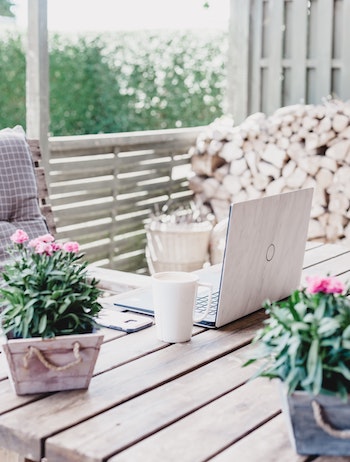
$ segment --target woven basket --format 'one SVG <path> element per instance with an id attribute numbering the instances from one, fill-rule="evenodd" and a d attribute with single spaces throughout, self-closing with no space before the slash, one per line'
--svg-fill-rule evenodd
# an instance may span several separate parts
<path id="1" fill-rule="evenodd" d="M 201 223 L 177 224 L 156 223 L 146 226 L 147 244 L 146 253 L 149 269 L 151 274 L 162 271 L 193 271 L 202 268 L 204 263 L 208 261 L 208 253 L 210 237 L 213 225 L 209 222 L 199 222 Z"/>

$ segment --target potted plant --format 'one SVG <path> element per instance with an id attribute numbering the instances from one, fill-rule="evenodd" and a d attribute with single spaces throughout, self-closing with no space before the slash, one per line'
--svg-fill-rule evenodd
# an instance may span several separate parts
<path id="1" fill-rule="evenodd" d="M 280 379 L 282 396 L 282 409 L 286 414 L 292 444 L 299 454 L 339 455 L 350 455 L 350 407 L 349 403 L 350 381 L 350 300 L 342 282 L 338 278 L 313 276 L 307 279 L 307 287 L 296 291 L 283 301 L 278 303 L 267 302 L 265 306 L 269 316 L 264 325 L 257 333 L 253 341 L 257 347 L 256 354 L 245 365 L 259 360 L 261 367 L 254 376 L 261 376 Z"/>
<path id="2" fill-rule="evenodd" d="M 201 204 L 190 201 L 186 204 L 173 203 L 170 199 L 159 212 L 158 208 L 151 216 L 150 220 L 145 226 L 147 242 L 146 253 L 147 261 L 151 275 L 156 272 L 172 270 L 185 271 L 193 271 L 202 268 L 209 258 L 209 245 L 214 219 L 213 215 Z"/>
<path id="3" fill-rule="evenodd" d="M 3 281 L 0 291 L 1 326 L 3 333 L 3 349 L 9 365 L 9 376 L 17 394 L 22 394 L 62 390 L 88 387 L 103 337 L 103 335 L 94 331 L 97 326 L 95 319 L 102 307 L 97 300 L 100 294 L 96 279 L 89 280 L 87 276 L 86 263 L 78 264 L 78 260 L 83 256 L 79 252 L 79 244 L 75 242 L 59 243 L 49 234 L 31 240 L 23 230 L 18 230 L 10 237 L 13 244 L 8 250 L 10 258 L 3 270 Z"/>

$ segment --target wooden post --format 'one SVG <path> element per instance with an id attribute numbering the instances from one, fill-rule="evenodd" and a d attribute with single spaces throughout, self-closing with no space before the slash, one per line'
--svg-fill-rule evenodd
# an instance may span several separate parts
<path id="1" fill-rule="evenodd" d="M 228 71 L 227 80 L 228 84 L 227 91 L 227 112 L 233 116 L 235 124 L 239 124 L 247 117 L 248 107 L 249 77 L 249 30 L 250 8 L 250 0 L 230 0 L 229 42 L 228 62 L 227 67 Z"/>
<path id="2" fill-rule="evenodd" d="M 26 60 L 26 131 L 28 139 L 39 139 L 43 163 L 46 172 L 49 173 L 49 145 L 48 141 L 49 121 L 49 69 L 48 46 L 47 15 L 47 0 L 28 0 L 28 24 L 27 39 L 28 37 Z"/>

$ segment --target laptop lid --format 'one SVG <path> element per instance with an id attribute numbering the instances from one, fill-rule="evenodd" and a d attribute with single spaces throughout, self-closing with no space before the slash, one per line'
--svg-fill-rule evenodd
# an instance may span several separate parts
<path id="1" fill-rule="evenodd" d="M 219 327 L 260 309 L 266 300 L 277 301 L 286 297 L 299 286 L 310 217 L 313 189 L 309 188 L 256 199 L 231 205 L 222 270 L 218 311 L 215 325 Z"/>
<path id="2" fill-rule="evenodd" d="M 276 301 L 286 297 L 299 286 L 309 223 L 313 189 L 309 188 L 232 204 L 230 208 L 224 256 L 222 265 L 217 265 L 197 271 L 202 282 L 212 282 L 218 287 L 219 293 L 216 317 L 198 324 L 208 327 L 219 327 L 249 314 L 261 308 L 265 300 Z M 121 308 L 148 314 L 153 314 L 151 287 L 147 287 L 114 296 L 114 303 Z"/>

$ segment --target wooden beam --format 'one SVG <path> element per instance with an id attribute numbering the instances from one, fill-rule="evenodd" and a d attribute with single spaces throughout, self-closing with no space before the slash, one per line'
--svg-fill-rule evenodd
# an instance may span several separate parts
<path id="1" fill-rule="evenodd" d="M 229 42 L 228 61 L 227 65 L 228 73 L 227 82 L 228 80 L 227 95 L 227 112 L 232 114 L 236 125 L 240 123 L 248 116 L 248 99 L 249 77 L 249 31 L 250 9 L 250 0 L 230 0 Z"/>
<path id="2" fill-rule="evenodd" d="M 46 172 L 49 172 L 49 145 L 48 141 L 49 121 L 49 69 L 48 46 L 47 13 L 47 0 L 28 0 L 28 21 L 26 65 L 26 129 L 27 137 L 33 139 L 39 139 L 43 162 Z"/>

